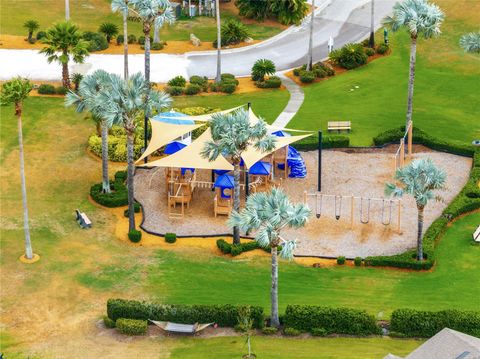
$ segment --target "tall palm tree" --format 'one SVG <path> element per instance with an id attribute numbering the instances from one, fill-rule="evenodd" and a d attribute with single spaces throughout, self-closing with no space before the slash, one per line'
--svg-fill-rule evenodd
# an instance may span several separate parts
<path id="1" fill-rule="evenodd" d="M 171 104 L 171 99 L 167 94 L 157 91 L 151 89 L 150 85 L 141 73 L 136 73 L 125 80 L 115 74 L 110 74 L 108 86 L 102 87 L 102 89 L 95 98 L 95 108 L 102 108 L 102 117 L 109 123 L 122 123 L 127 135 L 127 177 L 128 199 L 129 225 L 129 231 L 135 230 L 134 205 L 134 141 L 136 125 L 135 119 L 143 113 L 150 113 L 153 109 L 160 110 L 167 107 Z"/>
<path id="2" fill-rule="evenodd" d="M 405 193 L 410 195 L 415 199 L 418 211 L 417 244 L 417 260 L 423 260 L 423 245 L 422 238 L 424 215 L 424 209 L 430 199 L 442 200 L 439 196 L 435 196 L 433 190 L 442 190 L 445 186 L 446 174 L 443 170 L 436 168 L 431 159 L 418 159 L 413 161 L 410 165 L 400 168 L 396 171 L 395 178 L 400 184 L 399 188 L 395 184 L 387 183 L 385 187 L 385 194 L 390 196 L 401 197 Z"/>
<path id="3" fill-rule="evenodd" d="M 371 49 L 375 48 L 375 36 L 374 15 L 375 1 L 373 0 L 371 0 L 371 24 L 370 29 L 369 46 Z"/>
<path id="4" fill-rule="evenodd" d="M 161 27 L 166 23 L 173 23 L 175 20 L 175 16 L 169 0 L 130 0 L 137 15 L 141 18 L 143 25 L 143 31 L 145 38 L 145 79 L 149 87 L 150 85 L 150 37 L 152 25 L 155 25 Z M 150 114 L 149 112 L 145 112 L 144 125 L 144 147 L 146 150 L 148 143 L 148 118 Z M 145 162 L 149 159 L 146 157 Z"/>
<path id="5" fill-rule="evenodd" d="M 70 20 L 70 7 L 69 0 L 65 0 L 65 20 L 68 21 Z"/>
<path id="6" fill-rule="evenodd" d="M 124 79 L 128 79 L 128 16 L 130 8 L 129 7 L 129 0 L 112 0 L 111 6 L 112 12 L 122 12 L 123 18 L 123 28 L 124 44 L 123 42 L 124 48 Z"/>
<path id="7" fill-rule="evenodd" d="M 444 14 L 438 6 L 425 0 L 405 0 L 401 3 L 397 2 L 393 8 L 393 16 L 386 17 L 383 21 L 384 25 L 389 26 L 394 33 L 400 29 L 404 28 L 409 32 L 411 39 L 409 74 L 408 94 L 406 124 L 407 127 L 412 118 L 413 98 L 415 73 L 416 53 L 417 40 L 418 36 L 422 36 L 426 39 L 439 35 L 441 32 L 440 27 L 444 19 Z"/>
<path id="8" fill-rule="evenodd" d="M 267 129 L 266 124 L 262 119 L 254 125 L 250 124 L 248 110 L 240 109 L 234 112 L 225 114 L 216 114 L 212 116 L 210 128 L 213 141 L 206 143 L 205 147 L 202 151 L 202 156 L 213 161 L 221 155 L 230 157 L 234 167 L 234 186 L 233 207 L 234 211 L 238 212 L 240 208 L 240 165 L 242 154 L 248 147 L 253 146 L 262 152 L 271 151 L 275 146 L 276 137 L 267 134 Z M 233 244 L 240 244 L 240 236 L 238 226 L 234 226 L 233 231 Z"/>
<path id="9" fill-rule="evenodd" d="M 220 84 L 221 80 L 221 43 L 222 45 L 221 38 L 221 26 L 220 11 L 220 7 L 219 0 L 216 0 L 215 3 L 216 18 L 217 32 L 217 64 L 215 82 Z"/>
<path id="10" fill-rule="evenodd" d="M 309 56 L 307 68 L 311 72 L 313 68 L 313 37 L 314 27 L 315 7 L 315 0 L 312 0 L 312 6 L 311 19 L 310 28 L 309 41 L 309 45 L 308 56 Z"/>
<path id="11" fill-rule="evenodd" d="M 70 22 L 62 22 L 56 24 L 47 31 L 47 36 L 41 40 L 47 46 L 40 50 L 40 52 L 46 55 L 49 63 L 56 61 L 62 65 L 62 83 L 65 88 L 70 88 L 70 79 L 68 65 L 71 57 L 75 63 L 83 63 L 88 54 L 88 43 L 82 39 L 78 26 Z"/>
<path id="12" fill-rule="evenodd" d="M 100 91 L 109 91 L 109 85 L 110 75 L 106 72 L 102 70 L 96 70 L 93 74 L 85 76 L 81 81 L 77 92 L 69 91 L 66 96 L 65 101 L 65 106 L 75 106 L 77 111 L 77 112 L 90 111 L 94 121 L 100 123 L 101 129 L 102 151 L 102 190 L 105 194 L 111 192 L 109 180 L 108 167 L 108 129 L 114 124 L 121 124 L 121 122 L 113 123 L 102 117 L 103 111 L 103 106 L 95 98 L 100 95 Z"/>
<path id="13" fill-rule="evenodd" d="M 22 200 L 24 220 L 25 244 L 25 258 L 30 260 L 33 259 L 33 253 L 30 235 L 28 210 L 27 203 L 26 183 L 25 176 L 23 139 L 22 126 L 22 118 L 23 102 L 28 96 L 33 87 L 29 80 L 18 77 L 3 84 L 0 96 L 0 105 L 14 104 L 15 111 L 18 121 L 18 138 L 19 142 L 20 164 L 21 185 L 22 193 Z"/>
<path id="14" fill-rule="evenodd" d="M 247 199 L 246 206 L 240 213 L 233 211 L 230 221 L 230 225 L 239 227 L 243 232 L 255 231 L 255 239 L 259 245 L 265 248 L 271 246 L 271 317 L 270 326 L 279 327 L 278 300 L 278 249 L 281 245 L 280 257 L 287 259 L 291 259 L 296 245 L 296 240 L 287 240 L 282 237 L 281 232 L 285 227 L 294 228 L 299 228 L 304 226 L 310 214 L 310 209 L 304 203 L 292 204 L 285 193 L 281 189 L 275 188 L 269 193 L 262 192 L 253 194 Z"/>

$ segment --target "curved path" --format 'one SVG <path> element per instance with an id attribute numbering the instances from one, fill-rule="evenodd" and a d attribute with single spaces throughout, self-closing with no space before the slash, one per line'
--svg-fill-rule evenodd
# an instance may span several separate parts
<path id="1" fill-rule="evenodd" d="M 279 71 L 299 66 L 305 62 L 308 48 L 309 24 L 308 17 L 302 25 L 291 27 L 278 35 L 261 43 L 241 48 L 222 51 L 222 72 L 232 73 L 238 76 L 248 76 L 254 62 L 260 58 L 268 58 L 274 61 Z M 321 59 L 327 56 L 327 42 L 331 35 L 335 41 L 335 48 L 341 47 L 344 43 L 358 41 L 368 36 L 370 23 L 370 0 L 321 0 L 316 11 L 314 41 L 314 59 Z M 180 55 L 162 54 L 152 54 L 151 61 L 151 80 L 158 82 L 164 82 L 177 75 L 188 77 L 195 74 L 207 76 L 211 78 L 215 76 L 216 66 L 216 52 L 211 50 L 206 52 L 192 52 Z M 0 49 L 0 81 L 19 75 L 36 80 L 60 80 L 61 69 L 58 64 L 48 64 L 45 57 L 34 50 L 12 50 Z M 71 72 L 89 73 L 97 69 L 102 69 L 123 75 L 123 55 L 92 54 L 87 59 L 85 63 L 80 65 L 72 64 Z M 380 26 L 381 19 L 390 12 L 396 0 L 375 0 L 375 7 L 376 28 Z M 130 73 L 143 72 L 144 55 L 129 55 Z"/>
<path id="2" fill-rule="evenodd" d="M 295 115 L 300 108 L 303 103 L 304 99 L 304 93 L 302 87 L 286 76 L 282 73 L 276 74 L 281 78 L 282 84 L 286 87 L 290 94 L 290 98 L 286 106 L 280 114 L 273 123 L 272 125 L 279 127 L 284 128 Z"/>

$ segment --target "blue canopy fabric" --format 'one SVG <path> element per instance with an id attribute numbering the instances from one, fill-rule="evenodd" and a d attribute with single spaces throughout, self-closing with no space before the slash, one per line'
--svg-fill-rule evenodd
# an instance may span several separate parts
<path id="1" fill-rule="evenodd" d="M 171 124 L 186 125 L 190 125 L 196 123 L 188 118 L 190 117 L 182 113 L 171 110 L 173 111 L 163 112 L 162 112 L 151 118 L 154 120 L 162 122 Z"/>
<path id="2" fill-rule="evenodd" d="M 231 171 L 228 170 L 214 170 L 214 173 L 219 176 L 220 176 L 229 172 Z"/>
<path id="3" fill-rule="evenodd" d="M 186 145 L 178 141 L 174 141 L 166 145 L 164 152 L 165 154 L 169 154 L 169 155 L 177 152 L 183 148 L 187 146 Z"/>
<path id="4" fill-rule="evenodd" d="M 186 171 L 191 171 L 193 175 L 194 171 L 195 173 L 195 168 L 181 168 L 181 174 L 183 177 L 186 173 Z"/>
<path id="5" fill-rule="evenodd" d="M 272 165 L 270 163 L 266 162 L 258 161 L 260 162 L 256 162 L 248 171 L 248 174 L 253 175 L 268 175 L 271 173 L 271 169 Z"/>
<path id="6" fill-rule="evenodd" d="M 224 188 L 234 188 L 234 178 L 232 175 L 224 174 L 219 176 L 218 176 L 214 184 L 215 187 Z"/>
<path id="7" fill-rule="evenodd" d="M 288 133 L 282 130 L 277 130 L 279 131 L 272 132 L 273 137 L 274 136 L 281 137 L 288 137 L 292 136 Z"/>

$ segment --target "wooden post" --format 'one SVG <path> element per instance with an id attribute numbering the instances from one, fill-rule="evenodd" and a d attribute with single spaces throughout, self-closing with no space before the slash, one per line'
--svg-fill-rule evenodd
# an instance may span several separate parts
<path id="1" fill-rule="evenodd" d="M 354 197 L 352 194 L 351 199 L 351 229 L 353 229 L 354 221 Z"/>
<path id="2" fill-rule="evenodd" d="M 408 139 L 408 153 L 410 159 L 411 157 L 413 152 L 412 152 L 413 134 L 413 122 L 411 121 L 409 122 Z"/>
<path id="3" fill-rule="evenodd" d="M 398 200 L 398 210 L 397 227 L 397 231 L 400 235 L 402 233 L 401 230 L 401 202 L 402 201 Z"/>
<path id="4" fill-rule="evenodd" d="M 405 140 L 403 137 L 400 141 L 400 167 L 404 167 L 405 157 Z"/>

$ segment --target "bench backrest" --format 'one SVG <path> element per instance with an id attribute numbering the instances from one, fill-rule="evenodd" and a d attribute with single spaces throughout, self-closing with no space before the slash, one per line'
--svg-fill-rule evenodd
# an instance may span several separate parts
<path id="1" fill-rule="evenodd" d="M 328 127 L 350 127 L 351 125 L 351 121 L 332 121 L 328 122 Z"/>

